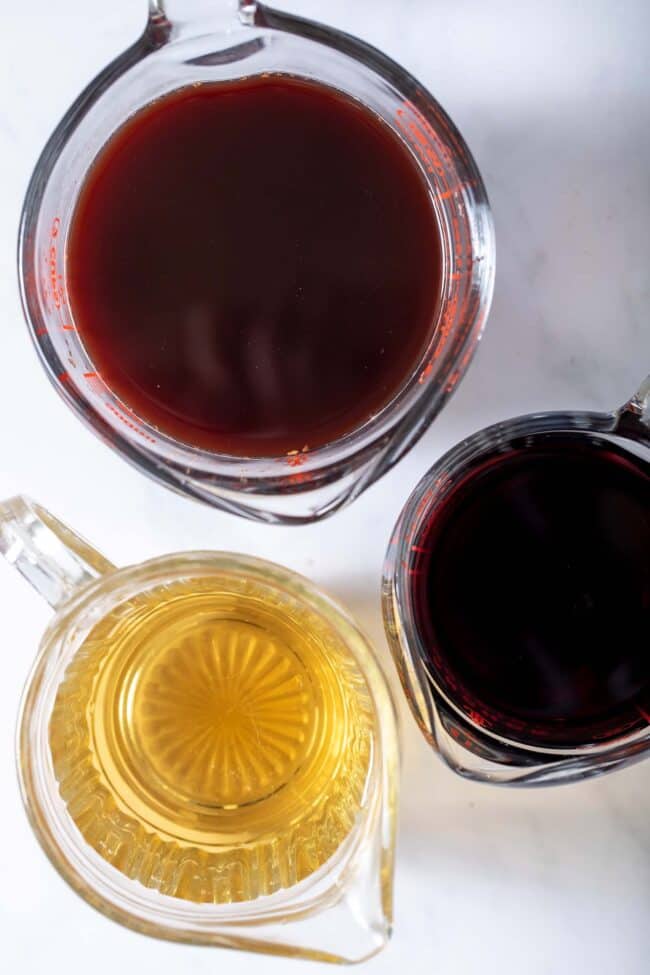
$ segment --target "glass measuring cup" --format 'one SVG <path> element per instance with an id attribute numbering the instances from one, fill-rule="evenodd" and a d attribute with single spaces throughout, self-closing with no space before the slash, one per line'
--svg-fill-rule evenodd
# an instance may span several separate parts
<path id="1" fill-rule="evenodd" d="M 20 229 L 19 268 L 23 304 L 31 335 L 50 380 L 69 406 L 114 449 L 141 470 L 174 489 L 225 510 L 267 522 L 302 523 L 325 517 L 353 500 L 400 459 L 432 421 L 467 370 L 489 310 L 494 274 L 494 242 L 490 211 L 482 181 L 464 141 L 438 104 L 411 76 L 384 55 L 358 40 L 317 24 L 275 12 L 262 4 L 224 0 L 151 0 L 147 25 L 141 38 L 97 77 L 69 110 L 44 149 L 27 192 Z M 67 297 L 66 247 L 75 204 L 89 168 L 109 138 L 133 113 L 164 93 L 192 84 L 226 81 L 265 73 L 283 74 L 321 83 L 354 98 L 384 120 L 409 148 L 429 188 L 440 231 L 443 271 L 440 300 L 428 347 L 397 396 L 361 427 L 324 447 L 258 460 L 227 456 L 183 444 L 137 417 L 106 385 L 78 335 Z M 254 268 L 255 253 L 241 256 Z"/>
<path id="2" fill-rule="evenodd" d="M 41 507 L 21 497 L 0 504 L 0 551 L 57 611 L 44 637 L 22 701 L 17 744 L 20 785 L 30 822 L 46 854 L 64 879 L 87 901 L 113 919 L 146 934 L 180 941 L 337 962 L 357 962 L 380 951 L 390 937 L 398 762 L 396 717 L 387 683 L 368 643 L 345 613 L 306 580 L 278 566 L 243 556 L 209 552 L 177 554 L 119 570 Z"/>
<path id="3" fill-rule="evenodd" d="M 457 445 L 436 463 L 412 493 L 395 527 L 386 558 L 383 582 L 383 607 L 385 628 L 391 649 L 411 710 L 425 737 L 451 769 L 466 778 L 498 784 L 541 785 L 572 781 L 612 770 L 644 757 L 650 750 L 650 718 L 640 704 L 633 724 L 603 732 L 587 741 L 583 733 L 578 744 L 551 743 L 550 739 L 533 741 L 531 723 L 511 722 L 508 735 L 503 733 L 504 724 L 467 693 L 450 657 L 445 670 L 438 668 L 416 621 L 414 578 L 420 573 L 424 554 L 420 542 L 424 525 L 430 524 L 461 483 L 469 483 L 471 472 L 486 469 L 487 461 L 539 447 L 540 443 L 557 443 L 558 437 L 567 438 L 573 451 L 583 446 L 590 451 L 614 450 L 646 462 L 650 459 L 650 376 L 635 395 L 623 408 L 611 413 L 554 412 L 530 415 L 499 423 L 477 433 Z M 507 593 L 499 610 L 507 614 Z M 510 498 L 509 504 L 523 503 Z"/>

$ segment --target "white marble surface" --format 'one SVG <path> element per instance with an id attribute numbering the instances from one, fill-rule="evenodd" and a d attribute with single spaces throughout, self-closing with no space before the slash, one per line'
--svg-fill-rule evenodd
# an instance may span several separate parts
<path id="1" fill-rule="evenodd" d="M 26 489 L 98 544 L 115 562 L 134 561 L 175 549 L 213 547 L 245 551 L 279 560 L 310 575 L 352 606 L 386 657 L 378 606 L 378 579 L 387 536 L 406 495 L 434 459 L 457 439 L 490 421 L 539 408 L 610 408 L 625 399 L 650 366 L 649 284 L 650 150 L 650 6 L 646 0 L 452 0 L 295 0 L 282 6 L 338 24 L 383 47 L 422 78 L 455 119 L 476 155 L 492 198 L 498 239 L 498 280 L 493 311 L 480 352 L 456 397 L 413 453 L 353 508 L 322 526 L 296 531 L 256 527 L 179 499 L 136 474 L 83 429 L 49 388 L 28 342 L 19 306 L 14 255 L 19 208 L 31 168 L 52 126 L 84 83 L 134 37 L 142 21 L 146 1 L 2 0 L 0 7 L 0 295 L 3 349 L 0 388 L 0 497 Z M 366 967 L 374 975 L 404 970 L 413 975 L 646 975 L 650 966 L 650 762 L 585 785 L 536 792 L 502 791 L 456 780 L 429 751 L 405 713 L 403 798 L 396 889 L 396 933 L 389 950 Z M 13 734 L 18 698 L 48 612 L 16 574 L 0 564 L 2 675 L 0 683 L 0 969 L 4 972 L 108 975 L 119 971 L 265 973 L 317 971 L 320 966 L 158 943 L 124 930 L 92 911 L 65 886 L 40 853 L 21 808 L 13 767 Z"/>

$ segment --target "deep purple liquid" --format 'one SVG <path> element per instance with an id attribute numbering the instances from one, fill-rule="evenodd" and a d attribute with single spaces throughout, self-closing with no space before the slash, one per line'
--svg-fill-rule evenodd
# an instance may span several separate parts
<path id="1" fill-rule="evenodd" d="M 486 459 L 458 486 L 416 539 L 415 588 L 416 623 L 427 651 L 429 671 L 444 693 L 478 724 L 505 737 L 527 743 L 574 746 L 607 740 L 646 725 L 650 717 L 650 465 L 612 446 L 592 447 L 581 438 L 561 435 L 537 440 L 532 446 Z"/>

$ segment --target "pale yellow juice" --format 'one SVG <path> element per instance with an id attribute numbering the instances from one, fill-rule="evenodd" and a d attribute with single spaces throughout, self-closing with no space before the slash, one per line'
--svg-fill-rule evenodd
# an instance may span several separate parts
<path id="1" fill-rule="evenodd" d="M 113 609 L 91 630 L 67 669 L 50 720 L 50 743 L 55 774 L 68 811 L 87 843 L 122 873 L 164 894 L 196 902 L 225 903 L 250 900 L 293 885 L 315 872 L 333 856 L 356 824 L 369 774 L 375 721 L 369 689 L 353 656 L 327 620 L 293 600 L 283 601 L 259 581 L 208 577 L 154 588 Z"/>

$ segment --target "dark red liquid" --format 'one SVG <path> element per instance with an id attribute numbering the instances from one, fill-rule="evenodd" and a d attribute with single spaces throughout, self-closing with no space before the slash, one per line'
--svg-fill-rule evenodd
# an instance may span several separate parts
<path id="1" fill-rule="evenodd" d="M 108 142 L 88 176 L 76 208 L 67 250 L 68 286 L 75 323 L 93 363 L 107 384 L 136 414 L 182 442 L 240 456 L 270 456 L 321 446 L 359 427 L 391 401 L 416 368 L 430 338 L 440 297 L 441 253 L 438 227 L 426 184 L 411 153 L 387 125 L 359 105 L 327 88 L 280 75 L 226 84 L 184 88 L 141 110 Z"/>
<path id="2" fill-rule="evenodd" d="M 416 545 L 421 551 L 414 576 L 416 623 L 427 651 L 429 671 L 442 690 L 478 724 L 509 739 L 530 743 L 574 746 L 615 737 L 647 724 L 650 719 L 650 473 L 647 463 L 610 447 L 589 447 L 582 439 L 568 436 L 534 441 L 533 446 L 487 459 L 462 482 L 430 521 Z"/>

